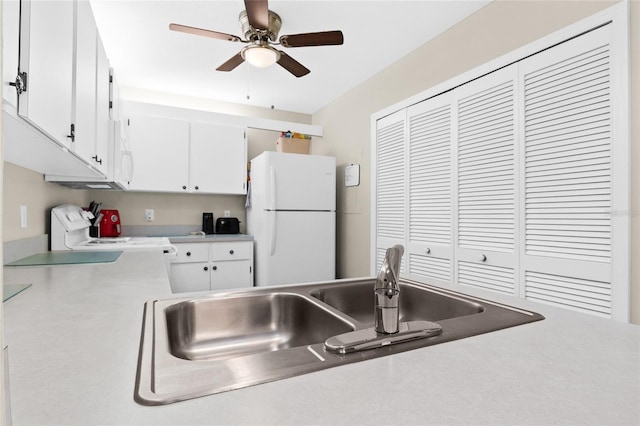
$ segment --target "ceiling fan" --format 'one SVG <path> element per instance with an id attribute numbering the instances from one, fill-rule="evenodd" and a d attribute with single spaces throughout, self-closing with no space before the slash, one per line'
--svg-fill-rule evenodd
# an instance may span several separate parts
<path id="1" fill-rule="evenodd" d="M 246 43 L 247 45 L 238 53 L 217 68 L 218 71 L 232 71 L 245 60 L 256 67 L 268 67 L 276 62 L 296 77 L 302 77 L 311 71 L 283 51 L 271 46 L 278 45 L 286 48 L 312 46 L 337 45 L 343 44 L 343 35 L 341 30 L 287 35 L 278 36 L 282 23 L 280 16 L 268 9 L 268 0 L 244 0 L 246 10 L 241 12 L 239 18 L 244 38 L 233 35 L 210 30 L 172 23 L 168 26 L 171 30 L 229 41 Z"/>

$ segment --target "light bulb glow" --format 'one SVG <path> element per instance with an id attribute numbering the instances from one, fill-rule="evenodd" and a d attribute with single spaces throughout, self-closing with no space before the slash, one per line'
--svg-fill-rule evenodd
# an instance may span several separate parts
<path id="1" fill-rule="evenodd" d="M 274 49 L 270 47 L 266 46 L 255 45 L 246 47 L 242 52 L 242 56 L 247 62 L 253 66 L 261 68 L 265 68 L 271 66 L 279 60 L 279 53 Z"/>

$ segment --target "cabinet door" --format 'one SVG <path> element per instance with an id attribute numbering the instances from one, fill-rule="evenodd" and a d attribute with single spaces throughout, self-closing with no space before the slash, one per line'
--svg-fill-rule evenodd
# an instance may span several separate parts
<path id="1" fill-rule="evenodd" d="M 246 132 L 244 127 L 230 126 L 209 123 L 193 122 L 190 125 L 190 191 L 197 192 L 227 194 L 246 194 L 247 155 Z"/>
<path id="2" fill-rule="evenodd" d="M 133 116 L 127 120 L 129 140 L 133 154 L 134 167 L 130 190 L 176 192 L 184 192 L 188 191 L 189 127 L 189 122 L 159 117 L 141 116 Z"/>
<path id="3" fill-rule="evenodd" d="M 212 263 L 211 272 L 211 290 L 235 288 L 251 287 L 253 282 L 252 277 L 252 262 L 248 260 L 242 261 L 220 261 Z"/>
<path id="4" fill-rule="evenodd" d="M 518 260 L 516 231 L 519 227 L 516 206 L 516 193 L 518 186 L 517 171 L 517 136 L 516 121 L 518 117 L 518 108 L 515 100 L 517 75 L 517 66 L 513 65 L 460 87 L 454 93 L 457 116 L 456 131 L 457 135 L 456 178 L 457 191 L 456 242 L 457 281 L 461 284 L 485 288 L 510 294 L 517 294 L 516 275 Z"/>
<path id="5" fill-rule="evenodd" d="M 520 68 L 524 101 L 524 171 L 522 215 L 525 219 L 522 228 L 524 249 L 521 278 L 524 285 L 524 298 L 606 317 L 615 315 L 627 321 L 628 303 L 621 303 L 616 312 L 613 295 L 627 293 L 622 287 L 617 294 L 612 280 L 613 264 L 616 260 L 613 233 L 620 216 L 613 213 L 627 211 L 615 207 L 619 199 L 614 192 L 626 179 L 619 174 L 628 161 L 627 152 L 616 158 L 615 148 L 619 141 L 615 139 L 615 99 L 616 77 L 612 70 L 614 61 L 610 44 L 611 28 L 606 26 L 522 61 Z"/>
<path id="6" fill-rule="evenodd" d="M 28 90 L 19 96 L 18 112 L 21 116 L 64 146 L 71 147 L 70 132 L 72 113 L 74 35 L 74 16 L 75 2 L 63 0 L 39 1 L 22 0 L 21 9 L 20 71 L 28 74 Z"/>
<path id="7" fill-rule="evenodd" d="M 210 291 L 210 267 L 208 262 L 198 262 L 196 263 L 172 263 L 170 267 L 170 282 L 173 294 L 174 293 L 204 291 Z"/>
<path id="8" fill-rule="evenodd" d="M 79 1 L 77 5 L 76 34 L 75 44 L 76 48 L 76 61 L 74 85 L 75 93 L 75 113 L 73 121 L 75 126 L 75 140 L 72 144 L 75 153 L 92 165 L 99 165 L 93 157 L 97 157 L 96 148 L 96 76 L 97 54 L 97 28 L 89 2 Z"/>
<path id="9" fill-rule="evenodd" d="M 109 135 L 110 107 L 110 100 L 109 96 L 110 88 L 110 69 L 108 59 L 101 40 L 98 35 L 97 40 L 96 88 L 96 122 L 95 155 L 94 163 L 98 169 L 106 173 L 110 165 L 108 165 L 110 144 Z"/>
<path id="10" fill-rule="evenodd" d="M 4 0 L 2 3 L 2 27 L 3 77 L 3 98 L 5 102 L 17 108 L 17 92 L 15 87 L 9 85 L 15 82 L 18 71 L 19 49 L 20 6 L 20 0 Z"/>
<path id="11" fill-rule="evenodd" d="M 441 283 L 445 284 L 453 281 L 453 231 L 452 170 L 451 166 L 453 143 L 453 135 L 451 97 L 450 92 L 414 105 L 408 109 L 408 145 L 409 153 L 408 200 L 409 204 L 408 249 L 405 255 L 408 274 L 435 284 Z"/>
<path id="12" fill-rule="evenodd" d="M 376 229 L 376 252 L 372 257 L 375 261 L 373 274 L 376 274 L 381 265 L 387 248 L 397 244 L 405 244 L 406 187 L 405 183 L 406 175 L 405 147 L 406 131 L 406 112 L 403 110 L 379 120 L 376 124 L 376 173 L 374 209 L 371 217 L 375 217 Z M 405 271 L 406 262 L 402 262 L 401 270 Z"/>

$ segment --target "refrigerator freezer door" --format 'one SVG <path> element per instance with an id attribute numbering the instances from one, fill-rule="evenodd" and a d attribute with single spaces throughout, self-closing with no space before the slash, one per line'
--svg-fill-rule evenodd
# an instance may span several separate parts
<path id="1" fill-rule="evenodd" d="M 270 152 L 266 152 L 252 160 L 252 190 L 256 208 L 272 210 L 301 210 L 336 211 L 336 161 L 334 157 Z"/>
<path id="2" fill-rule="evenodd" d="M 263 218 L 262 235 L 255 240 L 256 250 L 256 268 L 255 281 L 257 286 L 277 285 L 330 280 L 335 279 L 335 212 L 302 212 L 278 211 L 276 212 L 265 212 Z"/>

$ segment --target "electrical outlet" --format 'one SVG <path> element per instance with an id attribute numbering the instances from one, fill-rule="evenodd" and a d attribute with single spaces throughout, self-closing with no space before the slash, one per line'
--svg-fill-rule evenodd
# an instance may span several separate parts
<path id="1" fill-rule="evenodd" d="M 145 219 L 150 222 L 154 221 L 154 218 L 155 214 L 154 209 L 145 209 Z"/>
<path id="2" fill-rule="evenodd" d="M 225 210 L 224 213 L 224 217 L 230 217 L 230 212 L 229 210 Z"/>
<path id="3" fill-rule="evenodd" d="M 20 205 L 20 227 L 24 229 L 25 228 L 27 228 L 27 206 L 25 205 Z"/>

